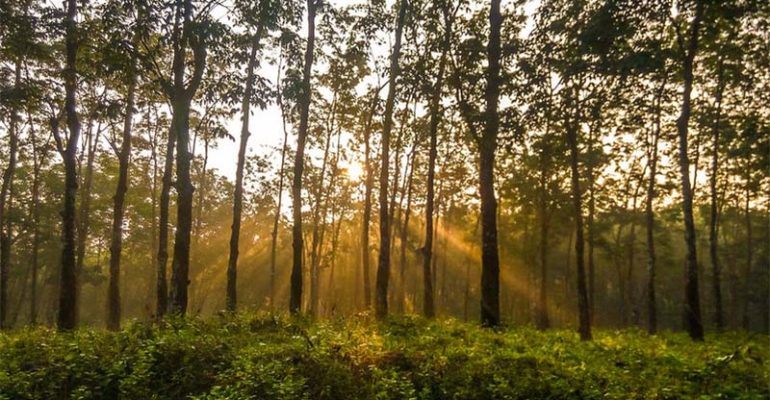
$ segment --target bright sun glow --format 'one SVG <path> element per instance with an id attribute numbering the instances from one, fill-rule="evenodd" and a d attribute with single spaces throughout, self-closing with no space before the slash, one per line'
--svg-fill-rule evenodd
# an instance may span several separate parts
<path id="1" fill-rule="evenodd" d="M 347 177 L 350 181 L 356 182 L 361 180 L 364 175 L 364 168 L 360 163 L 356 162 L 351 162 L 346 168 L 345 173 Z"/>

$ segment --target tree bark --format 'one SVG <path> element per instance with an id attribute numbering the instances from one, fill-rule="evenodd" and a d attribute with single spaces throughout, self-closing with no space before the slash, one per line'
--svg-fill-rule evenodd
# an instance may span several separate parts
<path id="1" fill-rule="evenodd" d="M 37 325 L 38 310 L 37 293 L 39 261 L 40 233 L 40 193 L 41 171 L 45 156 L 47 152 L 38 146 L 36 134 L 32 120 L 31 114 L 27 113 L 30 124 L 30 140 L 32 148 L 33 172 L 31 194 L 31 220 L 33 225 L 32 240 L 32 245 L 30 259 L 31 276 L 30 289 L 30 312 L 29 319 L 31 325 Z"/>
<path id="2" fill-rule="evenodd" d="M 192 214 L 194 189 L 191 179 L 190 170 L 192 155 L 189 151 L 189 121 L 191 102 L 200 84 L 205 67 L 207 52 L 205 41 L 193 32 L 193 8 L 191 0 L 184 0 L 182 4 L 182 28 L 181 37 L 172 41 L 175 45 L 175 52 L 172 66 L 173 70 L 172 106 L 173 118 L 172 126 L 175 130 L 176 142 L 176 181 L 175 185 L 177 193 L 177 228 L 175 233 L 174 252 L 172 263 L 172 272 L 169 310 L 172 314 L 185 315 L 187 310 L 188 298 L 190 252 L 190 240 L 192 225 Z M 188 44 L 193 54 L 193 72 L 189 82 L 185 82 L 186 54 Z"/>
<path id="3" fill-rule="evenodd" d="M 125 197 L 128 189 L 128 179 L 132 134 L 132 121 L 134 113 L 135 93 L 137 83 L 136 68 L 136 56 L 133 56 L 129 70 L 129 83 L 126 102 L 126 107 L 121 147 L 118 154 L 119 168 L 118 182 L 114 198 L 114 204 L 110 254 L 107 328 L 115 331 L 120 329 L 121 310 L 120 287 L 120 269 L 122 246 L 124 210 Z"/>
<path id="4" fill-rule="evenodd" d="M 331 138 L 334 129 L 336 102 L 336 92 L 331 107 L 330 123 L 327 123 L 327 133 L 324 144 L 324 152 L 320 174 L 314 198 L 313 215 L 313 227 L 311 243 L 310 278 L 310 315 L 313 319 L 318 316 L 319 295 L 320 255 L 323 239 L 323 235 L 319 236 L 319 230 L 322 224 L 326 224 L 322 214 L 325 218 L 325 211 L 326 206 L 325 202 L 328 198 L 324 199 L 325 189 L 324 181 L 326 174 Z"/>
<path id="5" fill-rule="evenodd" d="M 542 330 L 550 328 L 550 322 L 548 312 L 548 250 L 549 219 L 548 206 L 549 199 L 547 186 L 550 172 L 547 158 L 550 153 L 550 148 L 543 148 L 540 157 L 540 171 L 539 184 L 540 188 L 539 205 L 540 231 L 540 265 L 541 269 L 540 274 L 540 287 L 537 306 L 537 327 Z M 547 140 L 549 128 L 546 129 L 544 140 Z"/>
<path id="6" fill-rule="evenodd" d="M 435 83 L 433 89 L 430 107 L 429 148 L 429 155 L 427 177 L 427 187 L 425 217 L 426 222 L 425 229 L 425 243 L 423 249 L 423 312 L 426 318 L 433 318 L 435 314 L 431 268 L 433 248 L 433 222 L 435 195 L 435 174 L 437 154 L 437 143 L 438 129 L 441 122 L 440 107 L 448 52 L 451 44 L 452 20 L 449 14 L 448 4 L 442 10 L 445 24 L 442 51 Z"/>
<path id="7" fill-rule="evenodd" d="M 566 120 L 567 141 L 569 145 L 570 153 L 571 181 L 576 235 L 575 240 L 575 246 L 577 270 L 577 290 L 578 298 L 579 332 L 581 340 L 586 341 L 592 339 L 589 305 L 589 301 L 586 284 L 586 279 L 584 253 L 584 238 L 582 208 L 582 196 L 580 186 L 579 159 L 577 140 L 578 128 L 577 117 L 574 121 Z"/>
<path id="8" fill-rule="evenodd" d="M 292 231 L 293 241 L 293 262 L 291 278 L 290 309 L 291 314 L 298 314 L 301 310 L 302 299 L 303 263 L 302 196 L 302 176 L 304 168 L 304 155 L 308 129 L 309 111 L 312 95 L 312 90 L 310 82 L 313 60 L 313 54 L 315 43 L 315 25 L 316 9 L 318 5 L 318 0 L 307 0 L 308 16 L 307 14 L 308 30 L 307 45 L 304 60 L 302 87 L 302 94 L 300 98 L 300 121 L 297 138 L 297 148 L 294 163 L 294 172 L 292 189 L 293 203 L 293 227 Z"/>
<path id="9" fill-rule="evenodd" d="M 374 170 L 372 165 L 370 143 L 373 118 L 376 108 L 379 91 L 375 90 L 372 95 L 372 101 L 366 117 L 366 122 L 363 130 L 364 134 L 365 180 L 364 205 L 362 221 L 361 246 L 362 256 L 363 283 L 364 293 L 364 305 L 367 310 L 371 308 L 371 288 L 370 265 L 371 260 L 370 251 L 370 227 L 372 203 L 372 194 L 374 183 Z"/>
<path id="10" fill-rule="evenodd" d="M 8 288 L 11 254 L 12 224 L 8 215 L 11 208 L 13 193 L 13 182 L 16 170 L 19 137 L 18 130 L 19 117 L 17 104 L 12 104 L 9 127 L 9 148 L 8 163 L 2 178 L 2 186 L 0 190 L 0 329 L 8 328 L 7 324 L 8 308 Z M 21 90 L 21 58 L 17 58 L 14 69 L 14 89 Z"/>
<path id="11" fill-rule="evenodd" d="M 245 164 L 246 151 L 250 134 L 249 127 L 251 99 L 253 92 L 254 71 L 256 67 L 259 43 L 262 32 L 262 25 L 260 25 L 252 41 L 247 69 L 247 74 L 244 93 L 241 106 L 242 124 L 240 141 L 236 171 L 236 179 L 233 200 L 233 215 L 229 248 L 229 254 L 227 270 L 227 280 L 226 307 L 228 311 L 235 311 L 237 302 L 237 267 L 239 252 L 239 241 L 243 196 L 243 171 Z"/>
<path id="12" fill-rule="evenodd" d="M 717 74 L 717 87 L 715 96 L 716 106 L 714 121 L 712 128 L 712 152 L 710 182 L 710 207 L 709 230 L 709 250 L 713 274 L 713 280 L 712 285 L 714 300 L 714 315 L 716 328 L 719 332 L 724 329 L 724 321 L 723 306 L 721 286 L 721 268 L 718 251 L 718 189 L 717 189 L 719 166 L 719 157 L 720 125 L 722 98 L 724 86 L 723 62 L 721 56 L 718 61 Z"/>
<path id="13" fill-rule="evenodd" d="M 280 85 L 281 79 L 281 61 L 279 61 L 277 83 L 278 87 L 277 102 L 281 111 L 283 137 L 283 141 L 281 151 L 281 159 L 279 173 L 279 180 L 276 207 L 271 235 L 270 272 L 270 305 L 273 310 L 275 309 L 275 299 L 276 295 L 275 290 L 276 264 L 277 245 L 278 229 L 280 220 L 282 204 L 282 198 L 284 186 L 286 153 L 288 149 L 288 132 L 286 120 L 286 112 L 284 107 L 282 90 Z"/>
<path id="14" fill-rule="evenodd" d="M 65 148 L 58 127 L 58 122 L 52 119 L 53 130 L 57 145 L 63 160 L 65 169 L 64 208 L 62 212 L 62 249 L 59 300 L 59 307 L 57 319 L 57 325 L 60 330 L 69 330 L 74 329 L 77 323 L 77 280 L 75 256 L 76 216 L 76 199 L 78 186 L 77 167 L 77 151 L 81 128 L 77 112 L 77 76 L 76 63 L 78 47 L 77 28 L 77 0 L 67 0 L 67 14 L 65 22 L 65 44 L 66 62 L 63 72 L 65 91 L 65 109 L 69 134 Z"/>
<path id="15" fill-rule="evenodd" d="M 158 253 L 157 252 L 156 312 L 158 318 L 163 317 L 168 309 L 168 290 L 167 277 L 168 247 L 170 192 L 172 183 L 173 169 L 174 151 L 176 144 L 176 128 L 174 127 L 175 121 L 172 120 L 167 139 L 164 166 L 164 170 L 161 182 L 161 188 L 159 210 Z"/>
<path id="16" fill-rule="evenodd" d="M 684 86 L 681 111 L 677 124 L 679 144 L 679 163 L 682 183 L 682 202 L 685 231 L 685 240 L 687 249 L 685 278 L 686 282 L 685 289 L 686 300 L 684 307 L 684 317 L 687 330 L 691 338 L 698 341 L 703 341 L 703 331 L 698 284 L 698 270 L 696 246 L 696 235 L 693 214 L 693 194 L 690 182 L 689 170 L 690 166 L 688 154 L 688 131 L 691 108 L 691 94 L 693 82 L 693 69 L 694 59 L 698 46 L 699 29 L 703 13 L 703 1 L 697 1 L 695 14 L 690 31 L 688 50 L 682 49 L 684 57 L 683 64 L 683 74 Z"/>
<path id="17" fill-rule="evenodd" d="M 390 228 L 390 213 L 388 201 L 389 185 L 390 136 L 393 123 L 393 112 L 395 100 L 397 80 L 399 75 L 399 61 L 403 28 L 408 4 L 406 0 L 401 0 L 399 4 L 399 11 L 396 24 L 395 41 L 390 62 L 390 72 L 383 124 L 381 160 L 379 201 L 380 231 L 380 249 L 377 272 L 375 313 L 378 318 L 384 318 L 388 313 L 388 289 L 390 269 L 390 251 L 391 247 Z"/>
<path id="18" fill-rule="evenodd" d="M 501 29 L 503 19 L 500 10 L 500 0 L 492 0 L 489 14 L 490 34 L 487 49 L 488 64 L 487 73 L 487 85 L 485 93 L 486 107 L 484 112 L 486 123 L 479 142 L 480 151 L 479 158 L 481 212 L 482 226 L 482 261 L 481 284 L 481 322 L 483 326 L 491 327 L 496 326 L 500 323 L 499 276 L 499 261 L 497 237 L 497 205 L 494 187 L 494 177 L 495 157 L 499 124 L 498 108 L 500 87 Z"/>
<path id="19" fill-rule="evenodd" d="M 743 290 L 743 303 L 741 325 L 744 330 L 748 331 L 750 327 L 749 311 L 752 298 L 752 280 L 751 275 L 753 264 L 753 235 L 750 204 L 751 200 L 751 174 L 749 166 L 747 164 L 746 173 L 746 189 L 744 215 L 745 215 L 746 243 L 746 263 L 744 275 L 745 282 Z"/>
<path id="20" fill-rule="evenodd" d="M 416 163 L 416 157 L 417 151 L 415 142 L 415 148 L 412 149 L 412 152 L 410 164 L 411 165 L 407 183 L 407 202 L 402 226 L 400 232 L 400 264 L 399 279 L 400 291 L 398 299 L 399 299 L 400 309 L 402 313 L 405 311 L 406 285 L 405 279 L 407 259 L 408 232 L 411 213 L 413 186 L 413 180 Z"/>
<path id="21" fill-rule="evenodd" d="M 657 325 L 656 282 L 656 259 L 654 235 L 655 218 L 653 204 L 656 194 L 656 184 L 658 153 L 658 144 L 661 131 L 662 98 L 666 87 L 667 75 L 663 80 L 657 93 L 655 99 L 655 116 L 652 141 L 649 151 L 650 163 L 650 169 L 648 181 L 645 216 L 646 222 L 647 264 L 647 270 L 648 276 L 647 287 L 648 334 L 657 334 Z"/>

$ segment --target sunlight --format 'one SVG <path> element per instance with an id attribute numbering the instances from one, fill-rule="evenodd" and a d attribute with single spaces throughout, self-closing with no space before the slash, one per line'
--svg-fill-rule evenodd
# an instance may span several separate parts
<path id="1" fill-rule="evenodd" d="M 355 161 L 344 167 L 344 172 L 347 177 L 348 181 L 356 182 L 360 181 L 363 177 L 365 172 L 363 166 L 358 162 Z"/>

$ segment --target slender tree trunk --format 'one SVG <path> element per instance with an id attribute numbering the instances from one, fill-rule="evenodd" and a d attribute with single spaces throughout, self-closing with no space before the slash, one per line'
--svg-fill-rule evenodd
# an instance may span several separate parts
<path id="1" fill-rule="evenodd" d="M 718 192 L 717 188 L 719 167 L 719 153 L 720 125 L 722 98 L 724 87 L 724 79 L 722 58 L 718 61 L 717 82 L 717 88 L 715 97 L 716 103 L 715 117 L 712 129 L 712 153 L 710 183 L 710 207 L 709 230 L 709 249 L 712 266 L 713 276 L 712 286 L 714 299 L 714 313 L 716 329 L 720 331 L 724 329 L 724 321 L 723 306 L 721 286 L 721 268 L 718 251 Z"/>
<path id="2" fill-rule="evenodd" d="M 437 154 L 437 145 L 438 129 L 442 119 L 440 109 L 448 51 L 451 44 L 452 20 L 447 6 L 442 9 L 444 15 L 445 25 L 442 53 L 439 62 L 439 67 L 432 95 L 430 107 L 429 150 L 429 156 L 427 176 L 427 188 L 425 216 L 426 223 L 425 228 L 425 244 L 423 248 L 423 295 L 424 299 L 423 312 L 428 319 L 435 316 L 431 270 L 433 247 L 433 224 L 435 189 L 435 174 Z"/>
<path id="3" fill-rule="evenodd" d="M 32 240 L 32 245 L 30 259 L 31 274 L 30 291 L 30 314 L 29 318 L 31 326 L 37 324 L 38 309 L 37 294 L 38 279 L 39 259 L 40 235 L 40 194 L 41 170 L 45 155 L 45 152 L 41 153 L 40 147 L 38 146 L 36 134 L 32 121 L 32 117 L 28 113 L 30 125 L 30 139 L 32 146 L 33 172 L 31 194 L 31 220 L 33 225 Z"/>
<path id="4" fill-rule="evenodd" d="M 485 93 L 486 106 L 484 114 L 486 123 L 479 142 L 480 151 L 479 158 L 481 212 L 482 228 L 482 262 L 481 285 L 481 322 L 483 326 L 497 326 L 500 322 L 499 275 L 499 261 L 497 237 L 497 205 L 494 187 L 494 177 L 495 157 L 499 124 L 498 108 L 500 87 L 501 29 L 503 19 L 500 10 L 500 0 L 492 0 L 489 17 L 490 33 L 487 49 L 488 62 L 487 75 L 487 85 Z"/>
<path id="5" fill-rule="evenodd" d="M 753 267 L 753 235 L 750 204 L 751 198 L 750 181 L 751 177 L 749 168 L 747 168 L 746 179 L 746 190 L 745 207 L 744 211 L 745 215 L 746 243 L 746 264 L 744 276 L 745 281 L 743 293 L 744 299 L 742 313 L 742 328 L 748 332 L 750 325 L 749 311 L 752 298 L 752 280 L 751 275 Z"/>
<path id="6" fill-rule="evenodd" d="M 542 149 L 540 156 L 541 161 L 540 176 L 539 216 L 540 218 L 540 265 L 541 269 L 540 274 L 540 287 L 537 308 L 537 325 L 539 329 L 548 329 L 550 325 L 548 313 L 548 294 L 547 290 L 548 286 L 548 236 L 549 232 L 548 197 L 548 177 L 550 173 L 547 159 L 550 149 Z M 546 137 L 549 135 L 546 130 Z"/>
<path id="7" fill-rule="evenodd" d="M 57 325 L 60 330 L 69 330 L 74 329 L 77 323 L 77 278 L 75 257 L 76 221 L 76 201 L 78 185 L 77 168 L 77 151 L 81 128 L 77 112 L 77 76 L 76 63 L 78 47 L 77 28 L 77 0 L 67 0 L 67 14 L 65 22 L 66 61 L 63 73 L 65 84 L 65 107 L 69 136 L 65 147 L 58 129 L 57 122 L 53 122 L 53 129 L 58 148 L 62 156 L 65 169 L 64 208 L 62 212 L 62 249 L 58 315 L 57 320 Z"/>
<path id="8" fill-rule="evenodd" d="M 270 274 L 270 305 L 272 310 L 275 310 L 275 302 L 276 295 L 275 291 L 276 263 L 278 228 L 280 220 L 282 205 L 282 199 L 284 187 L 286 154 L 288 149 L 288 132 L 286 118 L 286 113 L 283 101 L 283 95 L 281 87 L 281 61 L 279 60 L 277 83 L 278 87 L 277 102 L 281 111 L 283 137 L 283 141 L 281 151 L 281 160 L 280 164 L 278 189 L 276 206 L 271 235 Z"/>
<path id="9" fill-rule="evenodd" d="M 661 129 L 661 104 L 666 85 L 666 78 L 665 76 L 655 99 L 655 117 L 651 147 L 649 150 L 650 163 L 650 171 L 648 181 L 646 204 L 646 230 L 647 252 L 647 271 L 648 275 L 647 290 L 648 332 L 648 334 L 657 334 L 657 326 L 656 281 L 656 260 L 654 234 L 655 217 L 654 212 L 653 205 L 656 194 L 656 183 L 658 155 L 658 145 Z"/>
<path id="10" fill-rule="evenodd" d="M 229 254 L 227 270 L 227 280 L 226 307 L 228 311 L 235 311 L 237 302 L 237 267 L 239 252 L 239 241 L 243 196 L 243 171 L 245 164 L 246 151 L 250 134 L 249 127 L 251 99 L 253 91 L 253 80 L 257 59 L 257 54 L 262 28 L 261 24 L 252 41 L 247 69 L 246 83 L 241 107 L 242 119 L 242 125 L 236 172 L 236 178 L 233 202 L 233 218 L 231 228 L 231 234 L 229 246 Z"/>
<path id="11" fill-rule="evenodd" d="M 567 139 L 570 151 L 571 182 L 576 232 L 575 244 L 577 271 L 577 291 L 578 297 L 579 333 L 582 341 L 587 341 L 592 339 L 589 305 L 589 299 L 586 286 L 586 280 L 584 254 L 584 238 L 582 208 L 582 196 L 580 186 L 579 159 L 577 140 L 578 126 L 577 117 L 575 121 L 567 121 Z"/>
<path id="12" fill-rule="evenodd" d="M 703 331 L 698 284 L 698 270 L 696 246 L 696 235 L 693 214 L 693 193 L 691 188 L 689 172 L 690 166 L 688 154 L 688 131 L 691 108 L 691 95 L 693 80 L 693 67 L 694 59 L 698 46 L 699 29 L 703 13 L 703 1 L 696 1 L 696 13 L 690 29 L 689 49 L 682 49 L 684 54 L 683 67 L 683 74 L 684 86 L 681 113 L 677 123 L 677 127 L 679 142 L 679 162 L 682 184 L 683 211 L 685 230 L 685 240 L 687 249 L 685 277 L 686 277 L 684 317 L 687 330 L 692 339 L 703 341 Z"/>
<path id="13" fill-rule="evenodd" d="M 136 68 L 136 60 L 132 58 L 132 63 L 129 72 L 129 82 L 121 147 L 118 155 L 119 167 L 119 174 L 117 186 L 114 198 L 114 204 L 109 267 L 108 308 L 107 325 L 108 329 L 115 331 L 120 328 L 121 311 L 120 288 L 120 267 L 122 247 L 124 208 L 125 198 L 128 187 L 129 162 L 131 149 L 132 132 L 132 121 L 134 113 L 135 93 L 137 83 Z"/>
<path id="14" fill-rule="evenodd" d="M 10 212 L 13 194 L 13 182 L 17 163 L 18 143 L 18 126 L 19 120 L 18 107 L 15 103 L 11 108 L 9 128 L 9 155 L 7 167 L 3 173 L 2 184 L 0 191 L 0 329 L 7 329 L 8 304 L 8 288 L 11 254 L 12 224 L 8 216 Z M 21 85 L 21 59 L 17 58 L 14 69 L 14 88 L 20 89 Z"/>
<path id="15" fill-rule="evenodd" d="M 303 261 L 302 197 L 302 178 L 304 167 L 304 154 L 308 130 L 309 114 L 312 92 L 310 82 L 313 60 L 313 54 L 315 43 L 315 25 L 316 9 L 318 5 L 317 0 L 307 0 L 308 16 L 307 15 L 308 27 L 307 47 L 305 53 L 301 96 L 299 100 L 300 116 L 300 121 L 297 138 L 297 148 L 294 163 L 294 172 L 292 189 L 293 203 L 293 262 L 291 278 L 290 312 L 297 315 L 301 310 L 302 299 Z"/>
<path id="16" fill-rule="evenodd" d="M 174 125 L 176 122 L 172 120 L 167 139 L 164 166 L 164 170 L 161 182 L 161 188 L 159 210 L 158 252 L 157 257 L 156 304 L 156 313 L 159 318 L 164 316 L 169 307 L 168 298 L 167 270 L 168 256 L 168 247 L 170 203 L 170 195 L 172 180 L 173 169 L 174 151 L 176 144 L 176 129 Z"/>
<path id="17" fill-rule="evenodd" d="M 325 224 L 325 217 L 322 221 L 322 214 L 325 214 L 325 202 L 322 206 L 322 201 L 324 201 L 325 188 L 324 182 L 326 174 L 331 138 L 333 132 L 335 119 L 336 97 L 335 92 L 331 108 L 330 123 L 327 124 L 327 133 L 324 144 L 324 152 L 321 169 L 315 194 L 313 210 L 313 227 L 311 243 L 310 268 L 310 315 L 314 318 L 318 316 L 319 295 L 320 255 L 323 240 L 319 235 L 319 230 L 322 224 Z"/>
<path id="18" fill-rule="evenodd" d="M 407 186 L 407 200 L 406 209 L 404 214 L 404 218 L 400 233 L 401 233 L 400 241 L 401 245 L 400 254 L 400 279 L 399 277 L 400 287 L 399 301 L 401 311 L 404 312 L 405 308 L 406 284 L 405 280 L 407 259 L 407 246 L 409 231 L 408 233 L 411 213 L 413 186 L 413 179 L 416 166 L 416 147 L 412 149 L 411 163 Z"/>
<path id="19" fill-rule="evenodd" d="M 403 28 L 408 4 L 407 0 L 400 0 L 399 11 L 396 26 L 394 47 L 391 55 L 390 72 L 383 124 L 380 182 L 379 202 L 380 230 L 380 249 L 377 272 L 375 313 L 378 318 L 384 318 L 388 313 L 388 288 L 390 269 L 390 212 L 388 202 L 389 184 L 388 180 L 390 153 L 390 138 L 393 122 L 393 112 L 395 100 L 397 80 L 399 75 L 399 61 Z"/>
<path id="20" fill-rule="evenodd" d="M 83 187 L 80 193 L 80 207 L 79 214 L 76 220 L 76 270 L 78 285 L 76 289 L 78 293 L 77 299 L 81 298 L 82 286 L 80 282 L 83 273 L 88 239 L 90 230 L 90 224 L 92 193 L 94 166 L 96 152 L 98 148 L 102 126 L 101 121 L 97 126 L 95 134 L 92 128 L 92 121 L 90 121 L 86 134 L 87 139 L 85 144 L 86 164 L 82 182 Z M 78 302 L 75 311 L 78 316 L 80 312 L 80 307 Z"/>
<path id="21" fill-rule="evenodd" d="M 374 169 L 372 165 L 370 143 L 373 118 L 376 108 L 379 92 L 375 90 L 372 95 L 372 100 L 366 116 L 366 122 L 364 126 L 364 137 L 365 177 L 364 207 L 362 221 L 361 245 L 364 295 L 364 305 L 367 310 L 371 308 L 371 290 L 370 263 L 371 259 L 370 252 L 370 228 L 372 204 L 372 194 L 374 183 Z"/>
<path id="22" fill-rule="evenodd" d="M 588 197 L 587 235 L 588 255 L 588 298 L 589 316 L 592 325 L 596 319 L 595 306 L 596 294 L 595 277 L 596 273 L 595 268 L 595 205 L 595 182 L 594 167 L 595 163 L 594 156 L 594 129 L 598 130 L 600 124 L 597 120 L 601 117 L 600 112 L 600 106 L 596 107 L 596 125 L 590 128 L 587 144 L 587 158 L 586 166 Z"/>

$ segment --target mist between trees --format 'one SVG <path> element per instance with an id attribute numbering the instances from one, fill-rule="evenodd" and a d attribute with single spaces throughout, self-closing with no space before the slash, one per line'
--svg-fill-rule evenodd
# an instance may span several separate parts
<path id="1" fill-rule="evenodd" d="M 0 5 L 0 168 L 0 327 L 47 324 L 67 330 L 83 324 L 117 329 L 128 319 L 151 320 L 167 314 L 211 315 L 223 310 L 252 309 L 305 314 L 321 319 L 369 312 L 378 317 L 406 313 L 479 321 L 484 327 L 505 324 L 578 329 L 583 340 L 590 340 L 592 326 L 685 330 L 698 341 L 706 330 L 743 329 L 768 332 L 770 299 L 770 4 L 751 0 L 710 1 L 544 0 L 538 3 L 456 0 L 380 0 L 349 3 L 271 0 L 215 2 L 138 0 L 52 3 L 33 0 L 11 0 Z M 235 166 L 234 180 L 211 168 L 211 155 L 229 141 L 239 149 L 225 160 Z M 261 124 L 259 109 L 280 113 L 279 124 Z M 252 150 L 254 137 L 271 145 Z"/>

